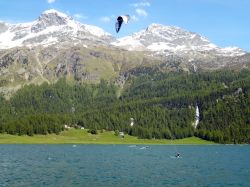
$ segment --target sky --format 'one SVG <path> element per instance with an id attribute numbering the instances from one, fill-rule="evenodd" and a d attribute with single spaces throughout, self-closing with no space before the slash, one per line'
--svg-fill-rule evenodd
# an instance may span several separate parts
<path id="1" fill-rule="evenodd" d="M 20 23 L 34 21 L 44 11 L 50 9 L 55 9 L 71 16 L 82 23 L 97 26 L 112 34 L 114 36 L 119 38 L 147 28 L 150 24 L 155 23 L 171 26 L 177 26 L 186 30 L 198 33 L 205 37 L 218 46 L 223 47 L 236 46 L 250 52 L 250 0 L 0 0 L 0 20 L 9 23 Z M 117 16 L 126 14 L 130 14 L 131 19 L 130 23 L 124 26 L 117 35 L 114 26 Z"/>

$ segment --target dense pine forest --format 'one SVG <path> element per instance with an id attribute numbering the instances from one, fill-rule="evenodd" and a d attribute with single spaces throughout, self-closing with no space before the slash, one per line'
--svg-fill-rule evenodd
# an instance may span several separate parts
<path id="1" fill-rule="evenodd" d="M 83 83 L 69 84 L 64 78 L 53 84 L 31 85 L 25 86 L 14 94 L 11 98 L 7 100 L 2 96 L 0 98 L 0 132 L 5 133 L 22 135 L 26 134 L 31 136 L 37 134 L 58 133 L 64 129 L 64 125 L 79 127 L 96 130 L 118 130 L 140 138 L 171 139 L 178 139 L 186 137 L 195 136 L 221 143 L 250 143 L 250 71 L 246 70 L 240 72 L 232 71 L 202 72 L 198 73 L 174 72 L 165 73 L 158 71 L 142 71 L 136 74 L 131 73 L 126 83 L 122 88 L 112 83 L 103 80 L 98 84 L 87 84 Z M 195 109 L 197 105 L 200 111 L 200 121 L 196 130 L 193 126 L 195 119 Z M 130 127 L 130 118 L 134 118 L 134 126 Z"/>

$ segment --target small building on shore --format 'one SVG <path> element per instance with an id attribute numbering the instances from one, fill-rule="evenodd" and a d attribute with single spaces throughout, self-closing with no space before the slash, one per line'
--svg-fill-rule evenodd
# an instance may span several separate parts
<path id="1" fill-rule="evenodd" d="M 123 138 L 125 137 L 125 136 L 124 132 L 119 132 L 119 136 Z"/>
<path id="2" fill-rule="evenodd" d="M 71 127 L 67 125 L 64 125 L 64 128 L 67 129 L 71 129 Z"/>

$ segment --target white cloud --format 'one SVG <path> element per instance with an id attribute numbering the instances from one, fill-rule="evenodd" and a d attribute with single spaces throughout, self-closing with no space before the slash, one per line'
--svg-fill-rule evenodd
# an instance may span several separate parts
<path id="1" fill-rule="evenodd" d="M 105 17 L 101 17 L 100 20 L 105 23 L 107 23 L 111 22 L 111 18 L 107 16 L 103 16 Z"/>
<path id="2" fill-rule="evenodd" d="M 6 23 L 11 24 L 16 24 L 29 22 L 29 20 L 19 20 L 15 19 L 17 20 L 5 19 L 0 19 L 0 23 L 4 23 L 2 24 Z"/>
<path id="3" fill-rule="evenodd" d="M 147 17 L 148 15 L 148 13 L 143 9 L 138 8 L 137 7 L 136 12 L 138 15 L 138 16 Z"/>
<path id="4" fill-rule="evenodd" d="M 133 15 L 131 17 L 132 22 L 133 21 L 139 21 L 139 18 L 137 16 Z"/>
<path id="5" fill-rule="evenodd" d="M 88 17 L 81 14 L 80 14 L 77 13 L 73 15 L 74 18 L 79 19 L 87 19 Z"/>
<path id="6" fill-rule="evenodd" d="M 48 3 L 51 4 L 55 2 L 57 0 L 47 0 Z"/>
<path id="7" fill-rule="evenodd" d="M 148 16 L 148 12 L 145 9 L 149 8 L 151 6 L 151 2 L 150 4 L 149 0 L 138 0 L 137 3 L 130 4 L 130 6 L 134 7 L 134 11 L 137 13 L 130 18 L 134 21 L 138 21 L 140 18 L 141 17 L 147 18 L 146 17 Z"/>
<path id="8" fill-rule="evenodd" d="M 141 2 L 132 4 L 130 5 L 137 8 L 138 7 L 149 7 L 152 5 L 148 2 Z"/>

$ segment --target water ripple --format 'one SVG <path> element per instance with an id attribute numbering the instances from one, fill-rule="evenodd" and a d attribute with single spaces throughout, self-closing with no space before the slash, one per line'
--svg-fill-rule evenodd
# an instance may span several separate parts
<path id="1" fill-rule="evenodd" d="M 134 186 L 138 187 L 143 186 L 203 186 L 250 186 L 250 180 L 249 176 L 250 172 L 250 146 L 177 146 L 177 150 L 182 154 L 182 158 L 178 159 L 174 158 L 175 150 L 172 146 L 152 146 L 146 149 L 141 149 L 137 146 L 118 145 L 114 146 L 110 145 L 77 145 L 72 150 L 72 145 L 0 145 L 0 154 L 1 158 L 0 167 L 0 187 L 4 186 L 90 186 Z"/>

